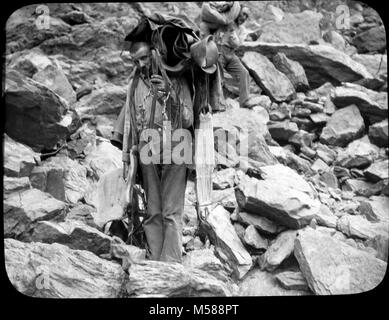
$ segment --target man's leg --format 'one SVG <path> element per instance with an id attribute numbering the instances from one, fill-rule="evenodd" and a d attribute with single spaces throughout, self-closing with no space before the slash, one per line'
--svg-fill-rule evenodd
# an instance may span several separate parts
<path id="1" fill-rule="evenodd" d="M 162 165 L 162 181 L 161 185 L 162 191 L 162 201 L 164 228 L 164 239 L 161 257 L 161 261 L 165 261 L 182 262 L 182 216 L 184 208 L 185 193 L 187 177 L 187 169 L 186 165 L 181 165 L 171 164 L 171 165 Z"/>
<path id="2" fill-rule="evenodd" d="M 236 81 L 239 81 L 239 99 L 240 107 L 243 107 L 244 103 L 248 100 L 250 94 L 249 85 L 250 78 L 247 70 L 236 55 L 235 53 L 229 57 L 227 64 L 225 66 L 226 71 L 231 74 Z"/>
<path id="3" fill-rule="evenodd" d="M 151 254 L 149 258 L 152 260 L 160 260 L 163 242 L 163 227 L 162 206 L 161 195 L 160 178 L 158 170 L 158 165 L 149 164 L 147 165 L 141 164 L 141 167 L 145 192 L 147 200 L 147 216 L 143 223 L 143 227 L 145 232 L 149 249 Z"/>

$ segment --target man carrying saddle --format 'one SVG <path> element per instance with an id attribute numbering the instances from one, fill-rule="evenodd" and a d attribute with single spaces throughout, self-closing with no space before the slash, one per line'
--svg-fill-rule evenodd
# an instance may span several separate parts
<path id="1" fill-rule="evenodd" d="M 126 102 L 115 124 L 112 134 L 111 143 L 123 149 L 123 177 L 129 185 L 134 185 L 138 172 L 146 197 L 147 214 L 143 222 L 143 228 L 146 235 L 149 259 L 163 261 L 182 262 L 182 215 L 184 207 L 185 191 L 187 179 L 187 166 L 192 160 L 192 153 L 183 156 L 187 161 L 177 161 L 177 150 L 192 151 L 192 135 L 187 139 L 176 141 L 171 138 L 178 129 L 193 129 L 197 101 L 202 99 L 195 99 L 196 87 L 194 80 L 196 72 L 191 55 L 195 56 L 194 61 L 201 64 L 199 69 L 204 72 L 214 72 L 218 56 L 216 45 L 208 44 L 198 39 L 191 26 L 177 18 L 155 14 L 144 18 L 141 22 L 126 38 L 130 45 L 129 50 L 135 69 L 130 77 Z M 135 203 L 133 190 L 129 187 L 130 203 Z M 137 163 L 139 162 L 139 173 Z"/>

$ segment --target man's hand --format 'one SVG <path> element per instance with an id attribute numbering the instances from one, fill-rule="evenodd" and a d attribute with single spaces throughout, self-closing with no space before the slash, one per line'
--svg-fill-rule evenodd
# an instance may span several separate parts
<path id="1" fill-rule="evenodd" d="M 151 83 L 151 84 L 156 91 L 158 92 L 158 96 L 160 97 L 165 95 L 167 94 L 166 89 L 166 83 L 162 76 L 160 75 L 152 75 L 150 79 Z"/>

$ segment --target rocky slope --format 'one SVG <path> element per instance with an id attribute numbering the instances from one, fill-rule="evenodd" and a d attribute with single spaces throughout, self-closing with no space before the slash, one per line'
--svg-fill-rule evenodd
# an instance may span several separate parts
<path id="1" fill-rule="evenodd" d="M 149 297 L 259 295 L 295 295 L 356 293 L 371 290 L 382 281 L 387 267 L 389 226 L 388 125 L 386 47 L 382 21 L 373 9 L 356 5 L 350 6 L 351 24 L 347 30 L 336 30 L 334 11 L 341 1 L 282 1 L 275 2 L 247 2 L 253 15 L 245 25 L 245 42 L 239 54 L 251 77 L 253 104 L 249 109 L 239 109 L 237 98 L 238 88 L 227 77 L 224 86 L 227 110 L 213 115 L 214 131 L 225 131 L 248 145 L 247 157 L 232 144 L 218 145 L 212 195 L 215 205 L 206 224 L 197 232 L 194 181 L 188 181 L 185 204 L 183 238 L 184 264 L 179 265 L 145 260 L 145 250 L 125 243 L 103 227 L 105 221 L 117 217 L 121 201 L 120 197 L 104 197 L 103 185 L 108 186 L 118 195 L 124 186 L 120 179 L 121 152 L 109 143 L 111 127 L 125 101 L 127 79 L 132 69 L 126 53 L 122 51 L 124 37 L 137 22 L 140 10 L 179 13 L 197 21 L 201 3 L 145 3 L 133 5 L 123 3 L 49 4 L 50 25 L 49 29 L 37 29 L 35 5 L 22 8 L 14 13 L 6 23 L 7 39 L 5 93 L 7 118 L 4 139 L 4 223 L 6 268 L 10 281 L 19 292 L 37 297 Z M 253 31 L 258 24 L 268 23 L 259 31 Z M 228 150 L 228 159 L 221 156 Z"/>

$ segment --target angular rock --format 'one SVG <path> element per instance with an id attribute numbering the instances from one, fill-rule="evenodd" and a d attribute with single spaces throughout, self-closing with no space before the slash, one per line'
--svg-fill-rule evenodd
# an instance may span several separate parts
<path id="1" fill-rule="evenodd" d="M 386 35 L 385 28 L 382 24 L 382 26 L 377 26 L 369 29 L 363 32 L 358 34 L 357 36 L 353 38 L 352 44 L 358 49 L 358 53 L 365 53 L 381 51 L 386 48 Z"/>
<path id="2" fill-rule="evenodd" d="M 358 179 L 347 179 L 344 183 L 342 190 L 349 191 L 351 191 L 358 195 L 362 195 L 368 197 L 372 195 L 373 194 L 378 193 L 381 191 L 374 188 L 375 185 L 373 183 Z"/>
<path id="3" fill-rule="evenodd" d="M 68 142 L 67 145 L 66 153 L 73 159 L 79 158 L 83 158 L 92 152 L 96 147 L 96 134 L 95 130 L 89 127 L 88 123 L 83 124 L 77 131 L 70 136 L 71 141 Z"/>
<path id="4" fill-rule="evenodd" d="M 337 224 L 338 217 L 334 215 L 331 211 L 326 205 L 322 204 L 320 208 L 320 211 L 316 214 L 314 218 L 317 221 L 318 225 L 319 225 L 330 228 L 336 228 Z"/>
<path id="5" fill-rule="evenodd" d="M 375 146 L 370 143 L 368 136 L 365 136 L 362 138 L 354 141 L 350 143 L 344 151 L 339 152 L 337 157 L 336 164 L 343 167 L 350 168 L 358 168 L 365 167 L 371 164 L 378 156 L 379 149 Z"/>
<path id="6" fill-rule="evenodd" d="M 253 225 L 249 225 L 246 229 L 245 231 L 244 240 L 246 244 L 254 248 L 254 249 L 265 250 L 268 248 L 268 241 L 259 234 L 257 230 Z"/>
<path id="7" fill-rule="evenodd" d="M 295 296 L 308 295 L 312 294 L 309 291 L 286 289 L 280 284 L 275 275 L 266 271 L 262 271 L 258 269 L 253 269 L 247 276 L 239 285 L 239 296 Z"/>
<path id="8" fill-rule="evenodd" d="M 90 252 L 83 250 L 72 250 L 67 247 L 60 244 L 28 243 L 24 243 L 11 239 L 4 239 L 5 251 L 5 264 L 8 277 L 16 290 L 28 296 L 44 298 L 116 298 L 123 297 L 125 292 L 125 281 L 127 276 L 122 269 L 119 264 L 102 259 Z"/>
<path id="9" fill-rule="evenodd" d="M 264 217 L 258 215 L 245 212 L 239 212 L 238 215 L 238 221 L 239 221 L 244 225 L 251 225 L 253 226 L 261 233 L 269 235 L 275 235 L 281 232 L 284 228 L 276 224 L 272 221 Z"/>
<path id="10" fill-rule="evenodd" d="M 296 230 L 309 223 L 310 219 L 319 211 L 319 201 L 315 199 L 313 191 L 309 184 L 300 176 L 292 170 L 285 166 L 281 165 L 270 166 L 262 167 L 264 180 L 260 180 L 243 175 L 240 175 L 236 194 L 238 205 L 242 210 L 268 218 L 280 224 Z"/>
<path id="11" fill-rule="evenodd" d="M 26 190 L 31 188 L 30 182 L 28 178 L 29 177 L 23 177 L 19 178 L 15 177 L 10 177 L 4 176 L 3 181 L 3 195 L 5 199 L 10 193 Z"/>
<path id="12" fill-rule="evenodd" d="M 307 108 L 313 112 L 314 113 L 320 113 L 324 111 L 323 105 L 322 104 L 309 101 L 303 101 L 302 104 L 303 107 Z"/>
<path id="13" fill-rule="evenodd" d="M 96 210 L 95 208 L 86 204 L 82 204 L 72 208 L 66 215 L 66 219 L 80 221 L 91 227 L 98 229 L 98 227 L 94 221 L 93 214 Z"/>
<path id="14" fill-rule="evenodd" d="M 221 170 L 214 173 L 212 176 L 213 189 L 220 190 L 235 186 L 234 185 L 234 181 L 235 171 L 232 167 L 227 169 Z"/>
<path id="15" fill-rule="evenodd" d="M 366 217 L 369 221 L 376 222 L 382 221 L 385 222 L 389 222 L 389 214 L 388 210 L 389 206 L 389 198 L 384 196 L 372 196 L 370 199 L 362 202 L 361 203 L 358 209 L 361 214 Z"/>
<path id="16" fill-rule="evenodd" d="M 199 250 L 194 250 L 187 253 L 184 257 L 183 261 L 183 265 L 188 269 L 193 268 L 201 270 L 205 272 L 226 283 L 229 281 L 228 274 L 223 264 L 214 254 L 213 250 L 209 249 L 201 249 Z"/>
<path id="17" fill-rule="evenodd" d="M 288 120 L 285 120 L 281 122 L 275 122 L 268 124 L 268 128 L 272 138 L 278 141 L 287 141 L 294 135 L 299 131 L 298 127 L 295 123 Z"/>
<path id="18" fill-rule="evenodd" d="M 264 56 L 257 52 L 246 52 L 243 57 L 242 60 L 243 63 L 249 71 L 255 81 L 264 92 L 273 100 L 279 102 L 291 100 L 295 95 L 295 90 L 292 84 L 285 74 L 277 70 L 268 58 Z"/>
<path id="19" fill-rule="evenodd" d="M 70 105 L 76 102 L 76 94 L 63 71 L 59 64 L 56 62 L 47 66 L 33 75 L 32 79 L 44 85 L 63 98 L 67 101 Z"/>
<path id="20" fill-rule="evenodd" d="M 107 140 L 103 138 L 97 139 L 97 144 L 96 149 L 87 155 L 83 162 L 89 165 L 92 171 L 94 176 L 97 180 L 101 178 L 105 173 L 117 169 L 122 168 L 123 164 L 122 159 L 122 153 L 119 149 L 115 147 Z"/>
<path id="21" fill-rule="evenodd" d="M 15 141 L 6 134 L 4 134 L 4 141 L 3 139 L 4 147 L 4 163 L 3 161 L 4 175 L 12 177 L 21 177 L 28 176 L 35 166 L 36 166 L 37 162 L 36 160 L 40 159 L 38 154 L 34 152 L 31 148 L 24 145 Z"/>
<path id="22" fill-rule="evenodd" d="M 331 149 L 326 145 L 324 144 L 318 143 L 316 146 L 317 157 L 321 159 L 329 165 L 331 165 L 335 160 L 337 156 L 337 152 Z"/>
<path id="23" fill-rule="evenodd" d="M 371 141 L 376 145 L 380 147 L 388 147 L 389 142 L 388 131 L 388 121 L 387 119 L 380 122 L 374 124 L 369 127 L 369 132 L 368 134 Z"/>
<path id="24" fill-rule="evenodd" d="M 142 261 L 136 264 L 132 264 L 129 270 L 129 279 L 127 285 L 127 291 L 130 297 L 196 297 L 219 296 L 230 296 L 231 294 L 225 283 L 217 279 L 206 272 L 196 268 L 185 268 L 182 264 L 157 261 Z"/>
<path id="25" fill-rule="evenodd" d="M 325 172 L 329 170 L 329 166 L 323 161 L 319 158 L 320 159 L 314 160 L 316 161 L 312 164 L 311 169 L 316 172 L 323 173 L 321 172 Z"/>
<path id="26" fill-rule="evenodd" d="M 311 114 L 309 117 L 312 121 L 314 124 L 321 125 L 326 124 L 330 117 L 327 114 L 323 113 L 318 113 L 316 114 Z"/>
<path id="27" fill-rule="evenodd" d="M 90 94 L 81 98 L 75 106 L 81 117 L 84 115 L 90 115 L 113 114 L 118 114 L 125 103 L 126 97 L 126 87 L 119 86 L 110 84 L 108 84 L 102 88 L 95 90 Z"/>
<path id="28" fill-rule="evenodd" d="M 42 163 L 42 166 L 36 167 L 32 172 L 30 176 L 30 180 L 33 187 L 49 193 L 56 198 L 60 200 L 72 203 L 76 203 L 84 197 L 91 184 L 87 179 L 87 169 L 76 161 L 64 156 L 56 156 L 50 158 Z"/>
<path id="29" fill-rule="evenodd" d="M 266 252 L 261 256 L 260 263 L 261 270 L 273 271 L 287 258 L 293 253 L 294 247 L 294 243 L 297 233 L 297 231 L 288 230 L 283 232 L 278 235 L 276 239 L 272 242 Z"/>
<path id="30" fill-rule="evenodd" d="M 307 281 L 309 287 L 316 295 L 348 294 L 352 294 L 369 291 L 376 287 L 382 280 L 386 271 L 387 264 L 370 254 L 354 248 L 347 244 L 307 227 L 307 230 L 300 231 L 295 243 L 294 253 L 304 277 Z"/>
<path id="31" fill-rule="evenodd" d="M 378 77 L 381 75 L 386 75 L 387 73 L 387 55 L 385 54 L 355 54 L 351 57 L 359 63 L 360 63 L 365 66 L 368 71 L 374 76 Z"/>
<path id="32" fill-rule="evenodd" d="M 30 237 L 28 235 L 28 240 L 33 242 L 58 243 L 65 245 L 72 249 L 79 250 L 87 250 L 92 252 L 97 255 L 109 252 L 112 239 L 103 233 L 79 221 L 71 220 L 66 219 L 64 222 L 60 222 L 42 221 L 37 223 Z"/>
<path id="33" fill-rule="evenodd" d="M 342 35 L 337 32 L 333 30 L 330 30 L 323 35 L 323 39 L 327 42 L 331 44 L 337 50 L 345 52 L 346 50 L 346 42 Z"/>
<path id="34" fill-rule="evenodd" d="M 387 221 L 373 223 L 368 221 L 366 218 L 360 215 L 353 216 L 351 215 L 344 215 L 338 219 L 337 224 L 337 229 L 342 232 L 349 237 L 359 238 L 365 240 L 369 240 L 373 239 L 377 237 L 384 237 L 389 242 L 389 222 Z"/>
<path id="35" fill-rule="evenodd" d="M 283 288 L 290 290 L 298 290 L 309 291 L 309 289 L 306 281 L 303 275 L 300 271 L 285 271 L 278 273 L 275 277 L 279 282 Z"/>
<path id="36" fill-rule="evenodd" d="M 7 119 L 5 126 L 5 130 L 10 137 L 29 146 L 35 151 L 40 151 L 46 149 L 54 149 L 58 143 L 68 138 L 77 128 L 80 124 L 78 115 L 74 110 L 70 110 L 65 100 L 61 98 L 45 86 L 31 79 L 22 77 L 19 73 L 13 70 L 8 70 L 5 84 L 5 96 Z"/>
<path id="37" fill-rule="evenodd" d="M 235 276 L 240 279 L 248 272 L 252 265 L 251 257 L 243 245 L 230 221 L 230 214 L 221 206 L 219 205 L 210 212 L 207 220 L 206 231 L 219 256 L 222 254 L 226 261 L 225 261 L 234 271 Z"/>
<path id="38" fill-rule="evenodd" d="M 272 61 L 277 69 L 286 75 L 293 85 L 296 91 L 305 91 L 309 89 L 309 84 L 303 67 L 298 62 L 288 59 L 285 54 L 279 53 L 274 56 Z"/>
<path id="39" fill-rule="evenodd" d="M 311 146 L 312 142 L 315 137 L 315 135 L 311 133 L 309 133 L 304 130 L 299 130 L 298 132 L 291 137 L 290 137 L 288 141 L 291 143 L 301 147 L 306 146 L 308 147 Z"/>
<path id="40" fill-rule="evenodd" d="M 355 105 L 353 105 L 337 110 L 331 117 L 324 128 L 321 134 L 320 138 L 320 142 L 330 145 L 339 146 L 345 146 L 350 142 L 362 136 L 365 127 L 363 119 L 358 109 Z"/>
<path id="41" fill-rule="evenodd" d="M 242 50 L 246 50 L 255 51 L 265 55 L 270 58 L 279 52 L 284 53 L 288 58 L 298 62 L 303 66 L 307 76 L 310 85 L 314 88 L 318 87 L 327 82 L 338 85 L 342 82 L 353 82 L 365 78 L 373 78 L 363 65 L 355 61 L 346 54 L 335 49 L 327 45 L 312 45 L 267 43 L 256 41 L 254 42 L 244 42 L 242 46 Z"/>
<path id="42" fill-rule="evenodd" d="M 14 193 L 5 199 L 4 204 L 4 236 L 9 237 L 18 238 L 22 237 L 33 229 L 38 221 L 57 219 L 63 219 L 67 207 L 65 203 L 54 198 L 48 194 L 36 189 L 30 189 L 23 191 Z"/>
<path id="43" fill-rule="evenodd" d="M 237 204 L 235 196 L 234 188 L 226 188 L 228 189 L 220 190 L 214 190 L 213 189 L 211 198 L 213 203 L 217 203 L 221 205 L 226 209 L 231 212 L 237 207 Z"/>
<path id="44" fill-rule="evenodd" d="M 389 164 L 389 160 L 382 160 L 380 161 L 376 161 L 365 170 L 364 169 L 364 174 L 366 178 L 370 181 L 375 182 L 389 178 L 389 170 L 388 168 Z"/>
<path id="45" fill-rule="evenodd" d="M 332 102 L 338 107 L 343 107 L 351 105 L 356 105 L 359 109 L 362 114 L 369 116 L 375 116 L 381 119 L 387 117 L 388 108 L 387 104 L 380 103 L 377 97 L 372 96 L 373 93 L 371 93 L 366 89 L 362 92 L 359 87 L 352 87 L 350 84 L 347 88 L 346 86 L 336 87 L 331 94 Z"/>

